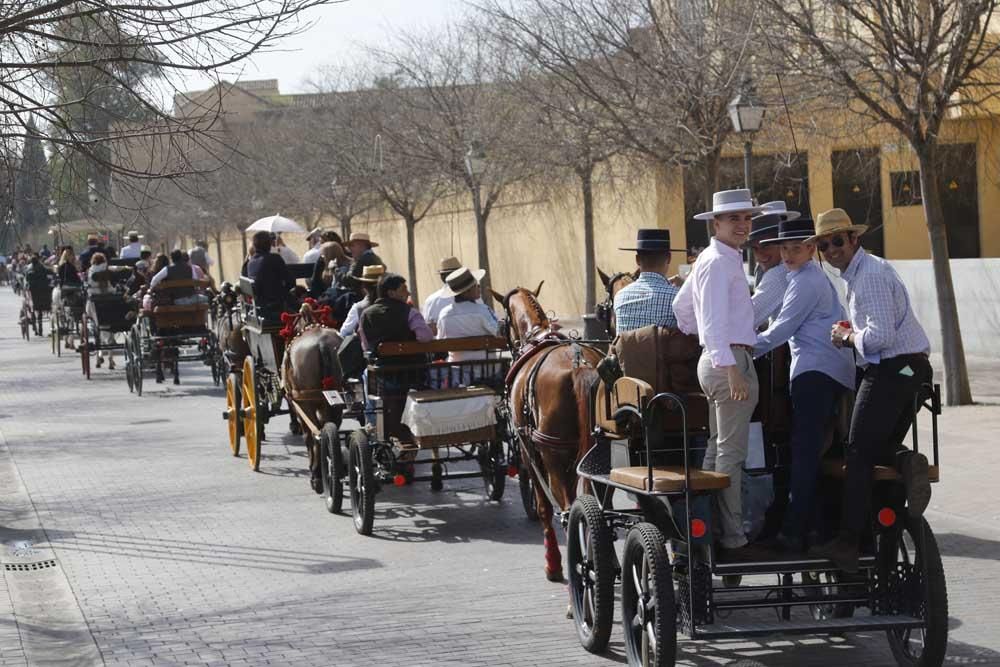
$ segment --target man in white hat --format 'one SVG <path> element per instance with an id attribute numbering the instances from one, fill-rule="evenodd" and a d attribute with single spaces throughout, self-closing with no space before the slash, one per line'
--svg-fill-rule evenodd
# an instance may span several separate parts
<path id="1" fill-rule="evenodd" d="M 751 230 L 752 216 L 760 210 L 753 202 L 749 189 L 716 192 L 713 197 L 713 210 L 694 217 L 700 220 L 712 220 L 715 234 L 706 249 L 702 252 L 674 302 L 674 311 L 680 330 L 697 334 L 704 349 L 698 364 L 699 382 L 709 402 L 710 436 L 703 467 L 730 476 L 730 486 L 719 494 L 721 530 L 720 557 L 729 560 L 745 560 L 759 557 L 744 535 L 742 516 L 742 471 L 747 457 L 750 420 L 758 399 L 758 381 L 751 354 L 756 340 L 753 310 L 740 248 L 747 242 Z"/>
<path id="2" fill-rule="evenodd" d="M 122 259 L 140 259 L 140 254 L 142 246 L 140 240 L 140 236 L 138 232 L 133 230 L 128 232 L 127 237 L 128 243 L 120 250 L 119 257 Z"/>
<path id="3" fill-rule="evenodd" d="M 307 242 L 310 244 L 310 248 L 303 255 L 301 259 L 302 263 L 314 264 L 319 259 L 320 253 L 320 247 L 322 240 L 323 229 L 316 227 L 306 237 Z"/>
<path id="4" fill-rule="evenodd" d="M 902 443 L 913 422 L 912 406 L 923 385 L 931 383 L 932 371 L 928 358 L 929 341 L 913 312 L 905 285 L 889 263 L 866 252 L 860 245 L 860 237 L 868 226 L 854 223 L 843 209 L 831 209 L 818 216 L 815 235 L 811 238 L 827 261 L 840 271 L 847 284 L 848 326 L 837 323 L 831 327 L 830 340 L 834 346 L 854 349 L 856 363 L 864 369 L 863 379 L 858 387 L 847 446 L 845 494 L 840 533 L 833 541 L 813 549 L 810 554 L 832 560 L 838 567 L 848 572 L 857 571 L 860 540 L 869 524 L 872 498 L 873 470 L 875 465 L 893 466 L 897 469 L 906 488 L 908 511 L 911 517 L 920 517 L 930 500 L 929 465 L 925 455 L 908 450 Z"/>
<path id="5" fill-rule="evenodd" d="M 492 311 L 484 304 L 479 301 L 481 294 L 480 283 L 486 272 L 480 269 L 472 270 L 465 267 L 461 267 L 446 276 L 445 293 L 454 300 L 442 310 L 438 318 L 436 338 L 440 339 L 482 336 L 496 336 L 498 332 L 498 322 Z M 449 352 L 449 361 L 460 361 L 485 358 L 485 352 L 469 351 Z"/>
<path id="6" fill-rule="evenodd" d="M 349 275 L 355 278 L 360 277 L 365 266 L 376 265 L 381 265 L 385 266 L 385 262 L 372 250 L 380 244 L 371 240 L 370 236 L 366 233 L 358 232 L 352 232 L 347 243 L 347 250 L 351 253 L 352 261 L 349 271 Z"/>
<path id="7" fill-rule="evenodd" d="M 444 258 L 440 261 L 438 273 L 442 282 L 442 286 L 426 298 L 423 305 L 422 313 L 428 325 L 436 335 L 438 318 L 443 309 L 454 302 L 454 297 L 446 284 L 448 275 L 462 267 L 461 262 L 454 256 Z"/>

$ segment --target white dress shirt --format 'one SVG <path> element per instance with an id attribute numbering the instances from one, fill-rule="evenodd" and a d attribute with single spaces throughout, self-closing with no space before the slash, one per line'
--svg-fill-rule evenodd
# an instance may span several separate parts
<path id="1" fill-rule="evenodd" d="M 119 256 L 122 259 L 139 259 L 141 255 L 141 243 L 137 241 L 128 244 L 121 249 Z"/>
<path id="2" fill-rule="evenodd" d="M 300 263 L 298 255 L 292 250 L 286 246 L 276 246 L 276 251 L 282 258 L 286 264 L 295 264 Z"/>
<path id="3" fill-rule="evenodd" d="M 480 336 L 496 336 L 498 332 L 498 322 L 492 311 L 483 302 L 457 301 L 444 308 L 438 319 L 437 326 L 437 339 L 473 337 Z M 485 352 L 474 351 L 449 352 L 449 361 L 460 361 L 485 358 Z"/>
<path id="4" fill-rule="evenodd" d="M 369 297 L 366 295 L 363 299 L 353 304 L 339 332 L 342 338 L 355 334 L 359 324 L 361 315 L 369 304 Z"/>
<path id="5" fill-rule="evenodd" d="M 320 255 L 320 249 L 318 244 L 304 253 L 301 259 L 301 263 L 307 263 L 314 264 L 319 259 Z"/>
<path id="6" fill-rule="evenodd" d="M 441 313 L 446 307 L 454 303 L 454 297 L 447 292 L 447 286 L 443 286 L 427 297 L 424 302 L 422 313 L 426 322 L 431 326 L 436 326 Z"/>

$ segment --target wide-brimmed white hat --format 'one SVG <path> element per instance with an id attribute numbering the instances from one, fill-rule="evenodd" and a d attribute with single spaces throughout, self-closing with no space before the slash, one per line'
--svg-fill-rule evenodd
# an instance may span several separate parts
<path id="1" fill-rule="evenodd" d="M 369 234 L 361 232 L 352 232 L 349 238 L 348 243 L 352 242 L 357 241 L 368 243 L 371 247 L 375 247 L 379 245 L 379 244 L 371 240 Z"/>
<path id="2" fill-rule="evenodd" d="M 486 271 L 481 269 L 471 270 L 466 267 L 462 267 L 449 274 L 446 278 L 444 293 L 449 296 L 457 296 L 478 284 L 486 274 Z"/>
<path id="3" fill-rule="evenodd" d="M 786 201 L 772 201 L 761 204 L 761 214 L 774 214 L 781 215 L 785 221 L 790 221 L 798 219 L 801 215 L 801 213 L 797 211 L 792 211 L 787 209 Z"/>
<path id="4" fill-rule="evenodd" d="M 717 216 L 729 213 L 743 211 L 753 213 L 761 212 L 761 207 L 754 204 L 751 193 L 747 188 L 716 192 L 713 196 L 713 210 L 693 216 L 698 220 L 710 220 Z"/>

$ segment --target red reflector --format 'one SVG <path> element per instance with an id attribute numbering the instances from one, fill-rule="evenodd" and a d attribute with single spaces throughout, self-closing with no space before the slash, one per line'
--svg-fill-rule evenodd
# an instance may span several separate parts
<path id="1" fill-rule="evenodd" d="M 164 341 L 160 340 L 157 340 L 156 343 L 157 347 L 162 348 L 164 345 Z"/>
<path id="2" fill-rule="evenodd" d="M 393 481 L 394 485 L 398 487 L 406 486 L 406 478 L 403 474 L 398 474 L 394 476 Z"/>
<path id="3" fill-rule="evenodd" d="M 518 476 L 518 471 L 519 473 L 517 466 L 511 465 L 509 465 L 508 468 L 507 472 L 508 476 L 512 478 Z"/>
<path id="4" fill-rule="evenodd" d="M 691 522 L 691 536 L 694 538 L 700 538 L 704 536 L 707 531 L 707 527 L 704 521 L 700 519 L 693 519 Z"/>
<path id="5" fill-rule="evenodd" d="M 877 518 L 880 525 L 887 528 L 893 526 L 896 520 L 896 514 L 893 509 L 885 507 L 878 512 Z"/>

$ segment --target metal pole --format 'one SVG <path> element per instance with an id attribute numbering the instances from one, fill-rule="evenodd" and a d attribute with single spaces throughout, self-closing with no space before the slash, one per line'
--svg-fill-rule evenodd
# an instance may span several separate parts
<path id="1" fill-rule="evenodd" d="M 744 144 L 744 174 L 745 188 L 750 191 L 751 197 L 753 196 L 752 177 L 752 142 L 748 133 L 747 138 Z M 750 275 L 754 274 L 756 269 L 755 260 L 752 249 L 747 247 L 747 264 Z"/>

